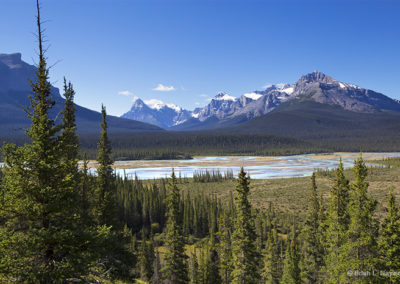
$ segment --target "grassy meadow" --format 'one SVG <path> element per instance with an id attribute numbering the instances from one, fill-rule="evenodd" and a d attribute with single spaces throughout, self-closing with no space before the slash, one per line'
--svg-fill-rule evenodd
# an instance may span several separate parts
<path id="1" fill-rule="evenodd" d="M 250 185 L 250 192 L 249 199 L 253 207 L 260 209 L 267 209 L 271 205 L 274 210 L 278 213 L 287 213 L 296 214 L 299 218 L 305 213 L 307 208 L 310 184 L 310 177 L 298 177 L 294 178 L 288 178 L 268 179 L 264 180 L 258 179 L 252 179 Z M 369 187 L 368 191 L 378 202 L 377 213 L 380 217 L 384 212 L 384 208 L 381 204 L 386 204 L 390 186 L 393 186 L 395 195 L 398 200 L 400 199 L 400 158 L 389 158 L 389 159 L 369 161 L 375 164 L 379 164 L 383 167 L 369 167 L 368 176 Z M 194 182 L 192 178 L 186 181 L 179 184 L 179 188 L 182 190 L 183 194 L 188 191 L 192 194 L 199 193 L 204 193 L 215 196 L 223 202 L 227 202 L 230 197 L 230 193 L 235 191 L 236 180 L 224 180 L 217 182 L 206 182 L 208 183 Z M 316 173 L 316 180 L 318 188 L 327 206 L 330 189 L 333 183 L 335 172 L 331 170 L 329 171 L 320 171 Z M 353 180 L 353 174 L 352 169 L 345 169 L 345 176 L 352 182 Z"/>

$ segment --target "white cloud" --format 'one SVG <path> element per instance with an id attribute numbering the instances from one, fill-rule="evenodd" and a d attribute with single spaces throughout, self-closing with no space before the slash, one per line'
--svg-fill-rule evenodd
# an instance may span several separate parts
<path id="1" fill-rule="evenodd" d="M 119 95 L 128 96 L 133 96 L 133 93 L 127 90 L 123 90 L 125 91 L 119 91 L 118 93 Z"/>
<path id="2" fill-rule="evenodd" d="M 197 106 L 201 105 L 199 102 L 195 102 L 196 107 Z"/>
<path id="3" fill-rule="evenodd" d="M 152 89 L 155 91 L 174 91 L 175 89 L 175 87 L 173 86 L 166 86 L 162 84 L 157 84 L 159 85 L 155 88 Z"/>
<path id="4" fill-rule="evenodd" d="M 205 98 L 209 96 L 206 94 L 201 94 L 200 97 L 205 97 Z"/>

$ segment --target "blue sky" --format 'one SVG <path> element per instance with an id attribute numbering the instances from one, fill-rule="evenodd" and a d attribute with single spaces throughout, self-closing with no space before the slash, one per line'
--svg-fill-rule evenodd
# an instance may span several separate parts
<path id="1" fill-rule="evenodd" d="M 120 115 L 130 109 L 133 94 L 143 99 L 158 99 L 192 109 L 198 105 L 202 106 L 220 90 L 237 97 L 246 92 L 260 90 L 266 84 L 283 82 L 294 83 L 301 75 L 318 70 L 344 82 L 351 83 L 383 93 L 391 97 L 400 99 L 400 91 L 398 84 L 400 77 L 400 1 L 394 0 L 364 1 L 360 0 L 335 1 L 331 0 L 306 1 L 203 0 L 42 0 L 42 10 L 49 47 L 47 55 L 51 64 L 57 63 L 50 71 L 51 81 L 60 88 L 64 75 L 71 80 L 77 93 L 76 103 L 98 111 L 103 102 L 110 114 Z M 32 64 L 36 60 L 35 19 L 35 0 L 0 0 L 0 53 L 21 52 L 24 60 Z"/>

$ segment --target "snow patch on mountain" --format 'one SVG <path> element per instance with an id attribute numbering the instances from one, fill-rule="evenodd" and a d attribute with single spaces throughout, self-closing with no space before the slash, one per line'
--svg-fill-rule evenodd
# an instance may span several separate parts
<path id="1" fill-rule="evenodd" d="M 216 95 L 214 99 L 217 100 L 232 101 L 234 101 L 238 99 L 234 97 L 227 94 L 228 93 L 221 92 L 220 93 Z"/>
<path id="2" fill-rule="evenodd" d="M 285 89 L 280 89 L 280 92 L 283 92 L 290 95 L 291 94 L 293 93 L 294 89 L 294 88 L 292 85 L 291 87 L 283 88 Z"/>
<path id="3" fill-rule="evenodd" d="M 250 92 L 252 93 L 246 93 L 242 96 L 249 98 L 253 100 L 257 100 L 262 97 L 262 95 L 258 93 L 254 92 Z"/>
<path id="4" fill-rule="evenodd" d="M 150 107 L 152 109 L 159 110 L 165 107 L 167 107 L 172 109 L 176 111 L 176 112 L 180 112 L 182 109 L 182 108 L 173 104 L 168 103 L 164 103 L 163 101 L 155 99 L 150 99 L 152 100 L 145 100 L 144 103 Z"/>

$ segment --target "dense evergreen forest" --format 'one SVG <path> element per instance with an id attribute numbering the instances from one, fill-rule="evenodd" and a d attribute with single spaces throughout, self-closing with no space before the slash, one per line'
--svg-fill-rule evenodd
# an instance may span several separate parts
<path id="1" fill-rule="evenodd" d="M 194 156 L 250 155 L 261 156 L 271 156 L 292 155 L 314 153 L 349 152 L 396 152 L 400 151 L 397 137 L 395 133 L 385 137 L 375 136 L 367 137 L 363 134 L 359 136 L 343 136 L 339 133 L 331 133 L 331 137 L 319 137 L 305 140 L 282 136 L 263 134 L 224 134 L 204 131 L 198 132 L 178 132 L 167 131 L 156 133 L 124 134 L 112 133 L 109 139 L 113 149 L 111 155 L 114 160 L 144 160 L 189 159 Z M 91 135 L 80 135 L 79 143 L 80 149 L 78 157 L 82 160 L 85 153 L 90 160 L 96 159 L 98 138 Z M 20 146 L 32 142 L 28 137 L 17 137 L 0 138 L 0 142 L 12 143 Z"/>
<path id="2" fill-rule="evenodd" d="M 114 175 L 111 143 L 107 130 L 106 108 L 102 107 L 101 133 L 97 146 L 97 160 L 99 164 L 96 177 L 88 173 L 86 156 L 82 168 L 78 167 L 79 148 L 75 122 L 74 91 L 71 83 L 64 82 L 64 95 L 66 99 L 61 124 L 55 124 L 48 114 L 54 104 L 51 97 L 47 63 L 43 54 L 40 15 L 38 6 L 39 67 L 36 80 L 32 82 L 33 95 L 27 113 L 32 122 L 26 133 L 32 143 L 21 146 L 6 144 L 2 149 L 5 164 L 0 173 L 0 282 L 45 283 L 234 283 L 246 284 L 257 283 L 400 283 L 400 210 L 392 190 L 390 190 L 385 215 L 381 220 L 374 217 L 377 203 L 368 192 L 368 170 L 361 156 L 354 163 L 354 181 L 350 182 L 345 176 L 342 163 L 335 171 L 328 203 L 323 200 L 318 188 L 315 174 L 311 176 L 307 211 L 304 220 L 299 220 L 297 216 L 277 214 L 275 210 L 280 204 L 271 204 L 268 209 L 254 209 L 248 199 L 251 188 L 250 180 L 243 168 L 238 176 L 228 202 L 223 202 L 214 196 L 179 190 L 183 183 L 208 183 L 211 188 L 215 181 L 223 177 L 217 174 L 198 173 L 193 181 L 176 177 L 172 170 L 170 179 L 143 183 L 139 179 L 130 180 Z"/>

